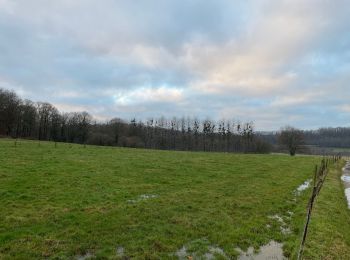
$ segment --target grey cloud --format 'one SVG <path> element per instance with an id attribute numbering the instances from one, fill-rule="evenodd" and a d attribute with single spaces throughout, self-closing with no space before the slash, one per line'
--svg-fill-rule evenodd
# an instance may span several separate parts
<path id="1" fill-rule="evenodd" d="M 350 37 L 348 23 L 350 8 L 346 0 L 326 1 L 285 0 L 276 2 L 266 1 L 193 0 L 187 1 L 126 1 L 62 0 L 58 1 L 30 0 L 3 0 L 0 10 L 0 85 L 18 90 L 23 96 L 36 100 L 45 100 L 66 108 L 85 108 L 100 118 L 117 116 L 127 118 L 133 117 L 142 118 L 163 114 L 168 116 L 197 115 L 202 118 L 209 116 L 213 118 L 226 117 L 256 121 L 256 125 L 262 129 L 273 129 L 287 123 L 306 128 L 325 124 L 344 125 L 350 118 L 344 107 L 350 98 L 348 83 L 350 68 Z M 167 88 L 181 90 L 181 100 L 156 100 L 158 91 Z M 134 102 L 119 104 L 114 96 L 133 98 L 146 89 L 157 94 L 149 99 L 144 97 Z"/>

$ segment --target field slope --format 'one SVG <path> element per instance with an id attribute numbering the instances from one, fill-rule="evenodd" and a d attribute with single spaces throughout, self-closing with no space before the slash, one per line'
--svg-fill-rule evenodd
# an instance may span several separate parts
<path id="1" fill-rule="evenodd" d="M 217 259 L 224 256 L 235 258 L 238 254 L 235 248 L 245 250 L 252 245 L 256 249 L 272 240 L 283 242 L 285 254 L 290 257 L 296 253 L 303 224 L 309 189 L 296 195 L 295 191 L 298 186 L 311 177 L 315 165 L 320 159 L 313 157 L 292 157 L 280 155 L 239 155 L 231 154 L 175 152 L 116 148 L 59 144 L 55 147 L 53 143 L 45 142 L 19 141 L 16 147 L 13 140 L 3 139 L 0 144 L 0 259 L 54 258 L 95 257 L 99 258 L 176 259 L 185 245 L 188 255 L 203 255 L 211 248 L 221 248 L 224 252 L 216 250 Z M 282 218 L 284 223 L 282 228 L 278 217 Z"/>

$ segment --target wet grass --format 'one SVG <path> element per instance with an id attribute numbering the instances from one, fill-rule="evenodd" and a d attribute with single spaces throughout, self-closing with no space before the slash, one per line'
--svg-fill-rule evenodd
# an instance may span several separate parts
<path id="1" fill-rule="evenodd" d="M 344 191 L 344 185 L 340 178 L 342 172 L 341 170 L 345 163 L 340 163 L 330 171 L 313 210 L 307 241 L 305 246 L 304 259 L 349 259 L 350 255 L 350 211 L 347 206 Z"/>
<path id="2" fill-rule="evenodd" d="M 238 254 L 235 248 L 245 250 L 251 246 L 258 248 L 272 240 L 284 243 L 284 251 L 287 256 L 294 255 L 297 250 L 305 216 L 305 208 L 310 190 L 303 191 L 299 197 L 295 195 L 296 188 L 312 176 L 315 163 L 319 163 L 319 158 L 307 156 L 292 157 L 281 155 L 242 155 L 215 153 L 195 153 L 145 150 L 73 145 L 59 143 L 56 149 L 53 143 L 28 141 L 19 141 L 15 148 L 13 140 L 1 139 L 0 147 L 0 259 L 70 258 L 87 255 L 99 258 L 117 259 L 127 257 L 138 259 L 176 259 L 175 253 L 185 246 L 189 254 L 204 254 L 209 247 L 221 248 L 227 257 L 236 258 Z M 280 224 L 273 215 L 281 216 L 292 233 L 282 234 Z M 340 197 L 340 193 L 327 195 Z"/>

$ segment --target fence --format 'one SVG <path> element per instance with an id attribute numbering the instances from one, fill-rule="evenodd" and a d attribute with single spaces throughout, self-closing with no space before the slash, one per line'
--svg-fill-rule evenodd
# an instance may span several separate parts
<path id="1" fill-rule="evenodd" d="M 334 155 L 334 156 L 323 158 L 320 166 L 316 165 L 315 167 L 312 193 L 308 203 L 306 220 L 303 232 L 303 234 L 298 254 L 298 260 L 302 259 L 302 255 L 304 250 L 304 247 L 308 231 L 309 223 L 310 221 L 313 208 L 314 202 L 320 191 L 326 178 L 329 169 L 329 165 L 337 163 L 342 157 L 339 155 Z"/>

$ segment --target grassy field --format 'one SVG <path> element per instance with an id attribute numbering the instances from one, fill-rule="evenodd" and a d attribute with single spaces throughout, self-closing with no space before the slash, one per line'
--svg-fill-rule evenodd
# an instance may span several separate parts
<path id="1" fill-rule="evenodd" d="M 350 211 L 347 206 L 347 203 L 344 196 L 344 186 L 340 179 L 341 169 L 343 165 L 339 165 L 330 171 L 324 186 L 318 198 L 313 211 L 312 220 L 310 224 L 310 230 L 305 248 L 304 259 L 349 259 L 350 255 Z"/>
<path id="2" fill-rule="evenodd" d="M 283 242 L 286 256 L 293 258 L 296 254 L 305 217 L 307 200 L 311 189 L 296 194 L 296 188 L 305 181 L 311 178 L 315 163 L 319 163 L 319 158 L 307 156 L 292 157 L 281 155 L 242 155 L 215 153 L 199 153 L 160 151 L 89 146 L 58 144 L 56 149 L 52 142 L 19 141 L 15 148 L 13 140 L 1 139 L 0 147 L 0 259 L 72 258 L 87 257 L 118 259 L 130 257 L 134 259 L 177 259 L 179 252 L 185 246 L 187 255 L 203 256 L 211 248 L 221 248 L 226 256 L 235 259 L 238 255 L 237 248 L 244 250 L 251 246 L 256 249 L 272 240 Z M 341 197 L 340 193 L 330 195 L 332 187 L 326 185 L 323 201 L 330 198 L 337 200 Z M 219 259 L 224 257 L 220 250 L 214 250 L 214 256 Z M 332 174 L 330 181 L 335 185 L 340 185 Z M 343 200 L 339 206 L 347 208 Z M 317 213 L 322 215 L 322 204 Z M 346 212 L 341 212 L 343 218 Z"/>

